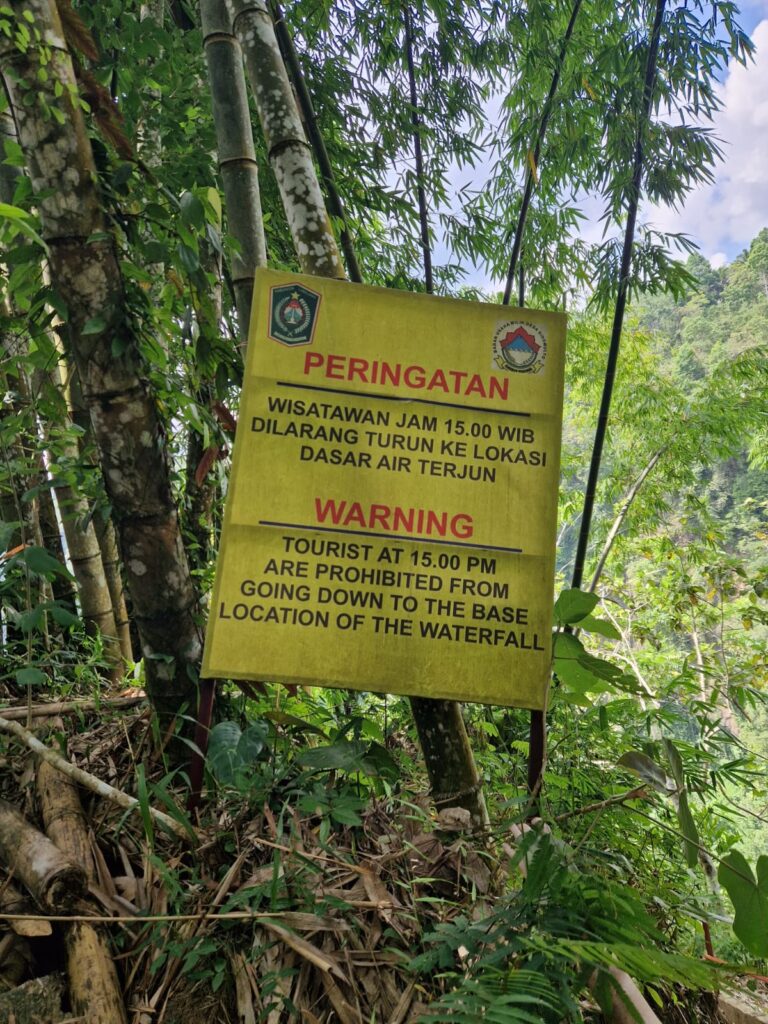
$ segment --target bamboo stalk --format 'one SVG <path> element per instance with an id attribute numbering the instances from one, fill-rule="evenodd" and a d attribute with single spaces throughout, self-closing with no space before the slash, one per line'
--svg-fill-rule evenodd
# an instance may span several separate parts
<path id="1" fill-rule="evenodd" d="M 645 481 L 652 471 L 664 452 L 664 447 L 655 453 L 646 465 L 628 491 L 609 531 L 600 554 L 589 588 L 589 592 L 594 592 L 613 546 L 631 506 Z"/>
<path id="2" fill-rule="evenodd" d="M 106 584 L 109 591 L 122 658 L 127 662 L 134 661 L 134 655 L 120 562 L 116 530 L 111 514 L 94 517 L 93 522 L 99 547 Z M 85 405 L 79 378 L 75 368 L 62 361 L 57 368 L 65 395 L 70 419 L 82 432 L 79 444 L 80 458 L 89 455 L 92 465 L 98 465 L 93 449 L 93 433 L 89 415 Z M 58 335 L 54 332 L 59 352 L 61 347 Z"/>
<path id="3" fill-rule="evenodd" d="M 5 881 L 0 892 L 0 919 L 5 915 L 12 929 L 16 934 L 27 937 L 37 937 L 48 936 L 52 934 L 52 928 L 50 922 L 44 919 L 40 919 L 33 911 L 29 917 L 23 915 L 30 905 L 26 897 L 15 887 L 11 881 Z"/>
<path id="4" fill-rule="evenodd" d="M 233 28 L 242 48 L 246 67 L 271 163 L 286 213 L 293 242 L 302 270 L 307 274 L 345 279 L 344 271 L 308 145 L 277 41 L 271 16 L 265 0 L 228 0 L 228 8 L 233 14 Z"/>
<path id="5" fill-rule="evenodd" d="M 473 827 L 480 830 L 489 826 L 489 818 L 477 770 L 461 712 L 461 705 L 453 701 L 424 698 L 411 698 L 411 705 L 429 777 L 433 799 L 437 808 L 462 807 L 470 812 Z"/>
<path id="6" fill-rule="evenodd" d="M 0 717 L 0 731 L 12 734 L 42 759 L 92 792 L 129 811 L 140 810 L 140 805 L 138 800 L 106 783 L 68 761 L 40 741 L 31 733 L 16 722 Z M 193 838 L 187 828 L 176 820 L 163 812 L 149 806 L 146 810 L 156 821 L 179 837 L 188 842 Z"/>
<path id="7" fill-rule="evenodd" d="M 74 1012 L 92 1024 L 127 1024 L 127 1015 L 114 962 L 110 953 L 106 935 L 89 923 L 73 922 L 66 928 L 65 939 L 70 998 Z M 38 764 L 37 787 L 42 814 L 47 833 L 61 851 L 74 862 L 84 864 L 89 882 L 94 883 L 96 878 L 87 831 L 87 824 L 75 782 L 62 774 L 45 761 Z"/>
<path id="8" fill-rule="evenodd" d="M 632 173 L 616 303 L 604 383 L 587 483 L 573 574 L 572 587 L 579 588 L 582 581 L 603 447 L 606 432 L 625 314 L 634 245 L 635 228 L 640 200 L 642 175 L 645 163 L 644 142 L 651 113 L 656 76 L 657 57 L 666 0 L 657 0 L 648 52 L 643 89 L 642 108 L 639 114 L 632 165 Z"/>
<path id="9" fill-rule="evenodd" d="M 424 184 L 424 171 L 421 138 L 421 121 L 419 113 L 415 75 L 413 46 L 414 40 L 412 14 L 407 3 L 403 10 L 405 29 L 405 43 L 409 84 L 411 125 L 413 138 L 420 226 L 420 234 L 425 276 L 425 289 L 430 295 L 433 291 L 433 278 L 426 195 Z"/>
<path id="10" fill-rule="evenodd" d="M 101 553 L 102 563 L 108 589 L 110 594 L 116 629 L 122 657 L 125 662 L 133 661 L 134 657 L 130 629 L 130 625 L 125 598 L 125 594 L 121 573 L 116 531 L 111 516 L 103 518 L 96 516 L 93 521 Z"/>
<path id="11" fill-rule="evenodd" d="M 50 840 L 31 825 L 15 807 L 0 799 L 0 857 L 43 909 L 55 911 L 69 906 L 86 891 L 87 878 L 84 869 L 64 856 Z"/>
<path id="12" fill-rule="evenodd" d="M 319 128 L 313 104 L 284 14 L 278 0 L 271 0 L 270 5 L 273 12 L 276 36 L 295 91 L 306 131 L 321 172 L 331 214 L 340 222 L 340 239 L 349 278 L 356 283 L 362 283 L 362 277 L 349 228 L 343 202 L 337 188 L 333 169 L 322 134 Z"/>
<path id="13" fill-rule="evenodd" d="M 543 109 L 531 160 L 527 171 L 523 197 L 515 233 L 503 300 L 504 305 L 509 305 L 517 263 L 521 252 L 527 215 L 532 196 L 534 182 L 538 169 L 542 145 L 553 107 L 569 44 L 583 0 L 575 0 L 569 22 L 562 40 L 550 87 Z M 520 271 L 520 306 L 524 305 L 524 278 L 521 266 Z"/>
<path id="14" fill-rule="evenodd" d="M 104 709 L 118 709 L 129 708 L 145 702 L 147 698 L 144 694 L 133 696 L 69 701 L 18 707 L 0 708 L 0 714 L 6 721 L 19 721 L 24 720 L 28 717 L 50 717 L 65 714 L 78 713 Z"/>
<path id="15" fill-rule="evenodd" d="M 86 499 L 75 493 L 72 487 L 54 473 L 51 481 L 56 494 L 69 556 L 76 581 L 83 619 L 90 634 L 101 636 L 112 680 L 117 683 L 123 675 L 121 656 L 111 599 L 101 561 L 101 555 Z M 50 492 L 47 488 L 43 488 L 38 499 L 41 513 L 45 507 L 47 526 L 42 532 L 53 534 L 61 553 L 61 542 Z M 70 423 L 67 416 L 62 423 L 63 435 L 56 447 L 56 456 L 71 462 L 77 462 L 80 454 L 77 442 L 67 438 L 66 433 Z M 17 378 L 25 402 L 31 410 L 35 407 L 35 394 L 22 371 Z M 59 368 L 55 366 L 50 373 L 41 373 L 39 377 L 47 378 L 55 390 L 62 390 L 63 384 Z M 0 199 L 12 203 L 13 194 L 7 191 L 8 180 L 0 175 Z M 40 459 L 40 471 L 43 479 L 48 475 L 44 464 Z M 50 460 L 55 469 L 55 458 Z M 20 346 L 26 349 L 26 343 L 22 342 Z M 46 500 L 50 505 L 50 509 L 46 509 Z"/>
<path id="16" fill-rule="evenodd" d="M 267 257 L 261 208 L 258 169 L 254 147 L 240 44 L 233 33 L 231 17 L 221 0 L 200 0 L 203 42 L 207 65 L 217 143 L 219 170 L 223 186 L 229 231 L 238 243 L 238 251 L 232 255 L 232 279 L 238 316 L 239 333 L 243 350 L 247 341 L 255 268 L 266 265 Z"/>

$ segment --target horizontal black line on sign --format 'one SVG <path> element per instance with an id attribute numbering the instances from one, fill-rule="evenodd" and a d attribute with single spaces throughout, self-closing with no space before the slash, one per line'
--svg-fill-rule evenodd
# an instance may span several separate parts
<path id="1" fill-rule="evenodd" d="M 531 413 L 511 410 L 504 410 L 465 405 L 421 398 L 409 398 L 384 394 L 364 392 L 352 390 L 280 381 L 276 381 L 278 386 L 283 387 L 357 397 L 381 399 L 401 403 L 413 403 L 437 406 L 455 409 L 507 416 L 530 418 Z"/>
<path id="2" fill-rule="evenodd" d="M 426 537 L 418 537 L 392 533 L 385 533 L 330 527 L 325 527 L 282 522 L 259 520 L 259 525 L 270 527 L 287 528 L 310 532 L 327 532 L 359 536 L 364 536 L 394 540 L 408 540 L 422 543 L 435 544 L 519 554 L 523 553 L 521 548 L 516 548 L 468 543 L 454 540 L 438 540 Z"/>

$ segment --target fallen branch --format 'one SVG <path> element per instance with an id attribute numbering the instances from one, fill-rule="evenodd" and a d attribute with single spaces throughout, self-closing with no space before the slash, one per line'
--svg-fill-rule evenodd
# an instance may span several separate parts
<path id="1" fill-rule="evenodd" d="M 45 745 L 17 722 L 0 717 L 0 732 L 12 734 L 42 759 L 90 791 L 129 811 L 140 810 L 140 805 L 137 799 L 115 788 L 73 764 Z M 194 841 L 195 837 L 188 828 L 167 814 L 148 805 L 146 809 L 156 822 L 187 842 Z"/>
<path id="2" fill-rule="evenodd" d="M 645 787 L 641 786 L 623 793 L 616 794 L 601 801 L 590 804 L 564 813 L 554 818 L 554 820 L 559 823 L 572 817 L 600 811 L 612 806 L 621 804 L 629 800 L 638 799 L 645 799 L 648 795 Z"/>
<path id="3" fill-rule="evenodd" d="M 109 915 L 45 914 L 7 913 L 0 911 L 0 921 L 46 921 L 55 923 L 80 922 L 102 924 L 141 924 L 172 923 L 194 921 L 207 922 L 245 920 L 261 922 L 273 919 L 279 922 L 285 922 L 290 912 L 259 912 L 248 910 L 214 913 L 204 911 L 186 914 L 126 915 Z M 361 900 L 345 900 L 345 907 L 363 910 L 382 910 L 383 901 Z"/>
<path id="4" fill-rule="evenodd" d="M 143 693 L 138 695 L 110 698 L 79 700 L 33 705 L 29 707 L 9 707 L 1 709 L 3 717 L 8 721 L 25 720 L 29 714 L 33 717 L 44 717 L 98 710 L 102 708 L 119 709 L 130 708 L 146 701 L 147 697 Z"/>

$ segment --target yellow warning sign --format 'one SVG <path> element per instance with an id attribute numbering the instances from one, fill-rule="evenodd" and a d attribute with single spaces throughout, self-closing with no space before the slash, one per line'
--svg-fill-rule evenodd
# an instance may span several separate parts
<path id="1" fill-rule="evenodd" d="M 261 269 L 256 277 L 245 377 L 204 656 L 203 675 L 322 685 L 543 709 L 550 670 L 555 535 L 562 409 L 565 315 L 427 296 Z"/>

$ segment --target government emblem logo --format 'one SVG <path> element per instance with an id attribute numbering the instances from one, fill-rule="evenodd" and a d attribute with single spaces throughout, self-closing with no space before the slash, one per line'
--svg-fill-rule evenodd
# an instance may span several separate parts
<path id="1" fill-rule="evenodd" d="M 313 337 L 321 295 L 299 284 L 290 284 L 271 288 L 270 297 L 270 319 L 268 335 L 271 339 L 287 346 L 298 346 L 311 344 Z"/>
<path id="2" fill-rule="evenodd" d="M 493 339 L 493 363 L 500 369 L 516 372 L 536 373 L 541 371 L 546 357 L 546 338 L 540 327 L 528 322 L 503 322 L 497 327 Z"/>

